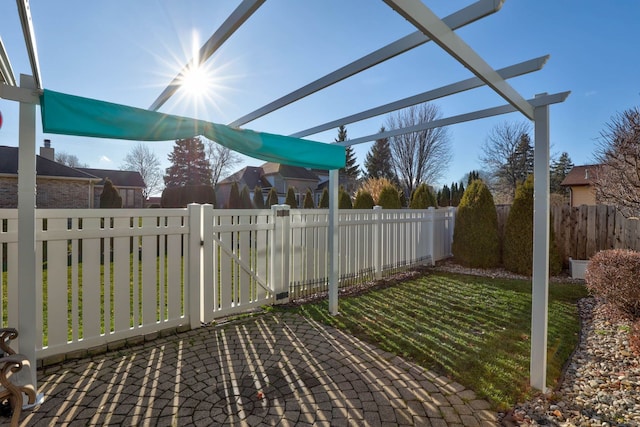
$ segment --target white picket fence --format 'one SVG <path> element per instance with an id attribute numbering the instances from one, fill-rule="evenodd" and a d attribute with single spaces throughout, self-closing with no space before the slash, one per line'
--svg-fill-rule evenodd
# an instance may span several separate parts
<path id="1" fill-rule="evenodd" d="M 36 210 L 36 290 L 37 336 L 43 337 L 37 348 L 38 358 L 67 353 L 183 325 L 193 326 L 254 308 L 327 291 L 328 276 L 328 209 L 290 209 L 284 205 L 262 210 L 215 210 L 209 205 L 190 205 L 188 209 Z M 369 210 L 344 210 L 339 212 L 340 287 L 349 286 L 367 279 L 378 278 L 408 266 L 433 262 L 450 256 L 455 209 L 403 210 Z M 21 283 L 17 273 L 18 214 L 16 209 L 0 209 L 0 257 L 2 261 L 0 318 L 2 326 L 13 326 L 18 324 L 18 293 Z"/>

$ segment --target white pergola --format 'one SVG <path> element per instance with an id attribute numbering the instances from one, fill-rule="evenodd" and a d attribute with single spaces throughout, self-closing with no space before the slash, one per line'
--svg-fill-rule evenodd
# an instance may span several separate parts
<path id="1" fill-rule="evenodd" d="M 506 104 L 404 128 L 359 137 L 339 143 L 343 145 L 355 145 L 397 135 L 515 112 L 519 112 L 534 123 L 535 131 L 534 152 L 534 220 L 532 318 L 530 381 L 533 388 L 546 390 L 549 247 L 549 105 L 563 102 L 570 93 L 541 94 L 527 100 L 507 83 L 506 79 L 541 70 L 549 56 L 536 58 L 498 70 L 494 69 L 453 31 L 496 12 L 502 7 L 502 0 L 480 0 L 442 19 L 438 17 L 419 0 L 382 0 L 389 6 L 416 27 L 416 31 L 350 63 L 232 122 L 231 126 L 239 127 L 432 40 L 476 76 L 471 78 L 331 121 L 290 135 L 299 138 L 424 102 L 444 97 L 486 85 L 505 100 Z M 18 86 L 0 39 L 0 97 L 20 102 L 19 171 L 19 260 L 18 273 L 20 278 L 18 327 L 20 331 L 20 350 L 35 365 L 36 348 L 35 277 L 35 145 L 36 108 L 42 88 L 35 40 L 28 0 L 16 0 L 32 70 L 32 76 L 21 75 Z M 151 105 L 150 110 L 158 110 L 178 89 L 183 73 L 198 62 L 203 64 L 266 0 L 243 0 L 239 5 L 201 48 L 198 56 L 190 61 Z M 329 259 L 329 310 L 334 315 L 338 313 L 338 171 L 330 172 Z"/>

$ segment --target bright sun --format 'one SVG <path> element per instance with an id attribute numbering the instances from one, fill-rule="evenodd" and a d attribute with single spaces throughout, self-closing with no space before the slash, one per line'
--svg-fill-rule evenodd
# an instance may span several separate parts
<path id="1" fill-rule="evenodd" d="M 209 76 L 206 68 L 202 66 L 194 66 L 184 73 L 181 84 L 182 87 L 189 96 L 198 97 L 206 96 L 210 90 L 212 85 L 211 82 L 211 77 Z"/>

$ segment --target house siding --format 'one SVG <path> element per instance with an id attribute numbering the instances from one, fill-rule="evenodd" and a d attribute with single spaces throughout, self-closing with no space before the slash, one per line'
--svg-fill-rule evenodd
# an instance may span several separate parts
<path id="1" fill-rule="evenodd" d="M 86 181 L 64 180 L 41 178 L 37 178 L 36 183 L 36 208 L 54 208 L 65 209 L 74 208 L 90 208 L 90 184 Z M 0 177 L 0 208 L 17 208 L 18 202 L 18 179 L 11 177 Z"/>
<path id="2" fill-rule="evenodd" d="M 571 189 L 571 207 L 577 207 L 581 205 L 596 205 L 596 200 L 595 191 L 594 187 L 590 186 L 572 186 Z"/>

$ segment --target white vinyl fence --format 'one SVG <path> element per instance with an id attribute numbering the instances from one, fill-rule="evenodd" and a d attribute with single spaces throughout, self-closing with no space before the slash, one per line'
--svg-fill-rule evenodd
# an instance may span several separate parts
<path id="1" fill-rule="evenodd" d="M 191 205 L 186 209 L 148 209 L 36 210 L 36 294 L 37 330 L 43 341 L 37 346 L 38 358 L 71 352 L 179 326 L 192 327 L 253 308 L 325 292 L 328 278 L 328 209 L 290 209 L 285 204 L 262 210 L 215 210 L 209 205 Z M 411 265 L 430 263 L 450 256 L 455 209 L 431 209 L 425 210 L 342 210 L 339 214 L 340 288 L 370 279 L 379 278 Z M 18 322 L 18 294 L 21 284 L 17 269 L 17 209 L 0 209 L 0 290 L 2 297 L 0 308 L 1 326 L 15 326 Z"/>

